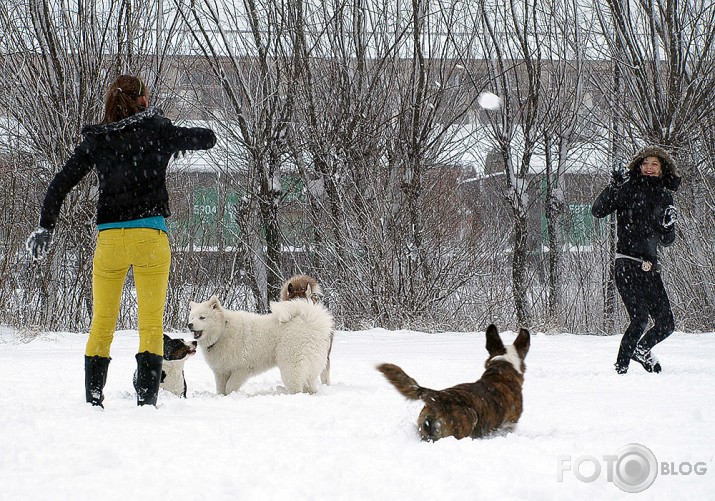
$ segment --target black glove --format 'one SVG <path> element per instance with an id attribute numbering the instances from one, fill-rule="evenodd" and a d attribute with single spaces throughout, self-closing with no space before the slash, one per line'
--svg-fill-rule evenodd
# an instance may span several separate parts
<path id="1" fill-rule="evenodd" d="M 627 180 L 622 169 L 617 167 L 614 167 L 611 172 L 611 177 L 610 184 L 615 187 L 618 188 L 625 184 Z"/>
<path id="2" fill-rule="evenodd" d="M 26 243 L 26 248 L 35 262 L 43 259 L 52 242 L 52 230 L 40 227 L 31 233 Z"/>
<path id="3" fill-rule="evenodd" d="M 677 209 L 674 205 L 670 205 L 664 209 L 661 218 L 660 223 L 663 229 L 669 230 L 673 227 L 677 220 Z"/>

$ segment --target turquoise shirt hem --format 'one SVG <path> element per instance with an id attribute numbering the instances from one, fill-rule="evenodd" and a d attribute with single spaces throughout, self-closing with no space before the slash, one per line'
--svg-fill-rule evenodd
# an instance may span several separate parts
<path id="1" fill-rule="evenodd" d="M 104 223 L 97 225 L 99 231 L 108 229 L 127 228 L 147 228 L 161 230 L 168 234 L 165 218 L 162 216 L 154 216 L 150 217 L 120 222 Z"/>

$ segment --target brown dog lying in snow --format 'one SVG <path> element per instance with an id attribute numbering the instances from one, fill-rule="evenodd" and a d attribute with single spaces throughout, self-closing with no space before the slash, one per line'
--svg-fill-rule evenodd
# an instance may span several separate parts
<path id="1" fill-rule="evenodd" d="M 479 438 L 499 430 L 511 430 L 518 421 L 522 413 L 522 390 L 525 368 L 524 360 L 528 352 L 530 344 L 530 335 L 528 330 L 522 328 L 512 345 L 505 347 L 495 325 L 490 325 L 486 332 L 486 348 L 489 354 L 482 377 L 477 382 L 461 384 L 440 391 L 422 387 L 399 367 L 392 364 L 382 364 L 377 368 L 407 399 L 422 400 L 425 404 L 419 416 L 417 424 L 422 439 L 432 441 L 452 435 L 458 439 L 466 437 Z"/>

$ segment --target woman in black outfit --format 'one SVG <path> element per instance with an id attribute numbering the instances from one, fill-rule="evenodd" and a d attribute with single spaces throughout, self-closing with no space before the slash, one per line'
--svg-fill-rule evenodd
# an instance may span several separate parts
<path id="1" fill-rule="evenodd" d="M 669 300 L 660 274 L 661 268 L 658 262 L 658 245 L 669 246 L 674 242 L 677 211 L 674 205 L 672 192 L 677 191 L 680 181 L 676 166 L 670 155 L 662 148 L 651 146 L 641 150 L 628 165 L 627 178 L 615 171 L 610 183 L 597 198 L 592 207 L 594 217 L 602 218 L 616 211 L 617 221 L 617 239 L 615 269 L 616 285 L 630 318 L 630 323 L 622 339 L 615 366 L 617 373 L 622 374 L 627 372 L 630 360 L 634 360 L 641 364 L 647 372 L 661 372 L 660 364 L 651 349 L 670 335 L 674 329 L 674 320 Z M 654 320 L 654 325 L 643 335 L 650 317 Z"/>
<path id="2" fill-rule="evenodd" d="M 97 226 L 98 232 L 92 272 L 93 315 L 85 353 L 85 380 L 86 402 L 101 407 L 110 359 L 110 351 L 120 306 L 123 286 L 128 272 L 132 267 L 137 296 L 139 341 L 135 386 L 138 405 L 156 405 L 163 363 L 163 318 L 171 258 L 165 220 L 170 214 L 166 177 L 168 163 L 176 153 L 188 150 L 212 149 L 217 139 L 210 129 L 177 127 L 157 109 L 148 107 L 149 93 L 142 80 L 134 76 L 120 75 L 109 88 L 105 103 L 105 114 L 103 123 L 84 127 L 82 131 L 84 138 L 49 185 L 40 216 L 40 227 L 31 234 L 27 242 L 27 249 L 35 260 L 41 260 L 48 250 L 61 206 L 66 196 L 90 171 L 95 170 L 98 178 Z"/>

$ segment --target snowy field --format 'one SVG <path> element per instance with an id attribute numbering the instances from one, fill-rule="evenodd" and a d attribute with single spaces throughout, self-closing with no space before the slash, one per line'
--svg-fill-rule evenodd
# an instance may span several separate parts
<path id="1" fill-rule="evenodd" d="M 134 330 L 116 333 L 103 410 L 84 404 L 83 369 L 85 334 L 48 332 L 29 342 L 12 329 L 0 327 L 0 499 L 5 500 L 353 500 L 469 500 L 492 499 L 546 500 L 561 499 L 715 499 L 715 334 L 675 334 L 655 350 L 665 370 L 659 375 L 646 373 L 635 363 L 627 375 L 617 376 L 612 367 L 620 337 L 533 334 L 524 387 L 525 410 L 515 433 L 482 440 L 445 439 L 435 443 L 420 442 L 415 423 L 421 404 L 404 400 L 373 367 L 380 362 L 394 362 L 425 386 L 441 388 L 479 378 L 486 355 L 483 332 L 430 334 L 379 330 L 337 333 L 332 356 L 332 386 L 322 386 L 316 395 L 290 395 L 283 393 L 277 369 L 250 380 L 238 394 L 215 396 L 213 376 L 200 353 L 185 364 L 190 397 L 184 400 L 162 391 L 158 408 L 136 408 L 132 382 L 138 337 Z M 639 494 L 623 492 L 616 484 L 629 476 L 615 471 L 608 480 L 609 465 L 627 463 L 640 465 L 642 474 L 658 472 L 651 486 Z M 648 448 L 655 457 L 655 463 L 625 446 L 634 443 Z M 516 334 L 507 331 L 502 337 L 510 343 Z"/>

